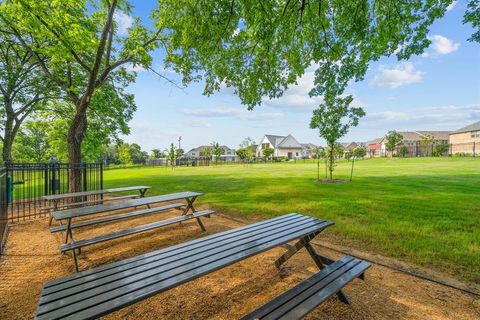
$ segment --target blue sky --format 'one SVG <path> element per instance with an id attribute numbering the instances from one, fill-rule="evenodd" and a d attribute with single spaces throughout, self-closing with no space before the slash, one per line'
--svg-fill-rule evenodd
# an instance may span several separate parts
<path id="1" fill-rule="evenodd" d="M 454 130 L 480 120 L 480 44 L 466 41 L 473 32 L 472 26 L 461 24 L 467 1 L 457 1 L 442 18 L 432 25 L 429 35 L 433 43 L 423 55 L 412 57 L 408 62 L 398 62 L 395 57 L 387 58 L 371 64 L 363 82 L 352 84 L 348 91 L 355 97 L 355 103 L 363 107 L 367 114 L 358 127 L 352 129 L 342 141 L 367 141 L 384 135 L 389 130 Z M 202 95 L 203 83 L 194 83 L 184 89 L 179 89 L 149 71 L 139 71 L 137 81 L 129 87 L 129 91 L 134 93 L 138 109 L 131 123 L 131 135 L 122 138 L 128 142 L 136 142 L 149 151 L 154 148 L 164 149 L 172 142 L 177 143 L 178 137 L 182 135 L 182 148 L 187 149 L 216 141 L 234 148 L 247 136 L 259 141 L 264 133 L 283 135 L 292 134 L 302 143 L 308 142 L 323 145 L 323 140 L 318 137 L 318 132 L 309 128 L 311 112 L 319 102 L 319 98 L 312 99 L 307 96 L 312 85 L 313 74 L 308 72 L 281 98 L 274 101 L 267 101 L 250 112 L 229 89 L 208 97 Z M 146 21 L 149 11 L 154 7 L 154 1 L 131 1 L 134 6 L 133 13 Z M 162 52 L 155 52 L 153 65 L 156 70 L 162 70 Z M 116 18 L 120 25 L 128 26 L 130 18 L 120 13 Z M 177 80 L 176 75 L 166 72 L 166 76 Z"/>

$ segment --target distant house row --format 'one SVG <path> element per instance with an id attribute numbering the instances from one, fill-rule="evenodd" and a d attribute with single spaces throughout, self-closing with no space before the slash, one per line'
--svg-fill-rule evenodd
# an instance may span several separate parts
<path id="1" fill-rule="evenodd" d="M 404 137 L 402 142 L 394 153 L 398 153 L 401 147 L 406 147 L 408 152 L 408 156 L 419 156 L 432 155 L 435 145 L 448 145 L 448 154 L 463 153 L 478 153 L 480 148 L 480 121 L 452 132 L 448 131 L 404 131 L 398 132 Z M 268 148 L 273 149 L 273 157 L 277 158 L 281 157 L 289 159 L 314 158 L 317 147 L 314 143 L 301 143 L 291 134 L 284 136 L 265 134 L 257 145 L 252 146 L 252 150 L 256 157 L 264 157 L 264 150 Z M 368 157 L 382 157 L 387 155 L 386 140 L 384 136 L 367 142 L 346 142 L 340 143 L 346 152 L 350 152 L 359 147 L 364 147 L 367 151 Z M 205 145 L 192 149 L 185 153 L 183 157 L 191 159 L 197 159 L 206 156 L 205 150 L 212 147 Z M 225 161 L 238 161 L 236 150 L 223 145 L 224 154 L 220 156 L 220 160 Z M 422 143 L 425 137 L 432 137 L 433 143 L 427 146 Z"/>
<path id="2" fill-rule="evenodd" d="M 418 156 L 431 155 L 436 145 L 447 145 L 446 153 L 451 154 L 463 153 L 468 154 L 473 154 L 478 153 L 480 145 L 480 121 L 454 131 L 409 131 L 399 132 L 403 137 L 403 141 L 393 153 L 398 153 L 401 147 L 406 147 L 408 151 L 408 156 Z M 365 143 L 369 157 L 381 157 L 386 155 L 387 151 L 385 137 L 372 140 Z M 424 146 L 423 142 L 426 137 L 432 137 L 432 143 Z"/>

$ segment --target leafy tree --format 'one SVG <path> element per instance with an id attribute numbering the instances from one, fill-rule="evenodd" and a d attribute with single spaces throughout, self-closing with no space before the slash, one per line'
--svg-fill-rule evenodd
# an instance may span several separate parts
<path id="1" fill-rule="evenodd" d="M 181 148 L 177 148 L 175 152 L 175 155 L 177 159 L 183 156 L 184 154 L 184 150 Z"/>
<path id="2" fill-rule="evenodd" d="M 242 148 L 251 148 L 255 145 L 255 141 L 252 138 L 248 137 L 247 137 L 240 143 L 239 147 Z"/>
<path id="3" fill-rule="evenodd" d="M 268 147 L 264 149 L 263 150 L 263 154 L 266 159 L 268 159 L 272 157 L 274 153 L 274 149 L 269 147 Z"/>
<path id="4" fill-rule="evenodd" d="M 350 128 L 358 125 L 359 119 L 365 115 L 365 113 L 361 107 L 351 107 L 350 105 L 353 99 L 351 95 L 344 98 L 326 98 L 324 103 L 321 104 L 317 109 L 313 111 L 313 116 L 310 125 L 311 129 L 318 129 L 320 136 L 326 140 L 327 144 L 329 176 L 332 181 L 337 151 L 339 147 L 337 141 L 347 133 Z"/>
<path id="5" fill-rule="evenodd" d="M 152 151 L 152 157 L 156 159 L 162 158 L 164 156 L 162 151 L 159 149 L 154 149 L 150 150 Z"/>
<path id="6" fill-rule="evenodd" d="M 118 152 L 118 156 L 121 163 L 126 165 L 128 164 L 132 164 L 133 162 L 131 156 L 129 145 L 125 143 L 120 143 L 117 147 Z"/>
<path id="7" fill-rule="evenodd" d="M 219 158 L 225 153 L 225 151 L 221 145 L 217 142 L 213 141 L 215 142 L 212 142 L 211 147 L 212 153 L 215 157 L 215 163 L 218 163 Z"/>
<path id="8" fill-rule="evenodd" d="M 423 147 L 424 155 L 428 155 L 429 153 L 429 148 L 433 154 L 435 138 L 433 135 L 429 134 L 423 134 L 420 141 L 420 145 Z"/>
<path id="9" fill-rule="evenodd" d="M 363 158 L 367 155 L 367 151 L 365 147 L 361 146 L 358 146 L 353 150 L 352 155 L 356 158 Z"/>
<path id="10" fill-rule="evenodd" d="M 464 18 L 463 23 L 471 23 L 474 29 L 476 29 L 476 30 L 472 36 L 467 40 L 471 41 L 475 41 L 480 43 L 480 0 L 470 0 L 467 5 L 467 9 L 464 15 Z"/>
<path id="11" fill-rule="evenodd" d="M 406 156 L 409 152 L 409 148 L 406 146 L 401 146 L 399 150 L 400 153 L 402 157 L 406 157 Z"/>
<path id="12" fill-rule="evenodd" d="M 386 143 L 385 142 L 386 150 L 391 152 L 391 156 L 393 157 L 393 153 L 396 147 L 397 147 L 403 143 L 403 135 L 394 130 L 393 131 L 389 131 L 385 137 Z"/>
<path id="13" fill-rule="evenodd" d="M 213 154 L 213 150 L 212 147 L 206 146 L 200 152 L 200 156 L 203 157 L 204 157 L 210 160 Z"/>
<path id="14" fill-rule="evenodd" d="M 433 155 L 434 156 L 439 157 L 447 154 L 449 149 L 449 145 L 447 144 L 437 144 L 436 146 L 435 144 L 435 149 Z"/>
<path id="15" fill-rule="evenodd" d="M 44 162 L 48 161 L 49 155 L 49 146 L 47 128 L 48 124 L 44 122 L 38 122 L 30 121 L 25 123 L 24 128 L 20 129 L 16 141 L 15 140 L 13 151 L 14 159 L 19 162 Z"/>
<path id="16" fill-rule="evenodd" d="M 170 162 L 172 169 L 174 168 L 176 160 L 175 155 L 176 157 L 176 149 L 173 143 L 171 143 L 169 148 L 168 151 L 168 159 Z"/>
<path id="17" fill-rule="evenodd" d="M 52 85 L 42 73 L 40 69 L 40 65 L 34 57 L 19 44 L 15 37 L 8 33 L 3 31 L 5 27 L 1 21 L 0 22 L 0 126 L 2 133 L 0 139 L 3 143 L 2 154 L 4 161 L 8 163 L 12 162 L 12 147 L 16 136 L 23 122 L 36 111 L 45 106 L 45 101 L 54 96 Z M 26 130 L 31 131 L 31 126 Z"/>
<path id="18" fill-rule="evenodd" d="M 138 164 L 140 163 L 144 163 L 147 157 L 148 157 L 148 153 L 144 151 L 142 151 L 140 146 L 138 144 L 134 143 L 128 145 L 129 153 L 130 151 L 130 156 L 133 162 L 134 163 Z"/>
<path id="19" fill-rule="evenodd" d="M 205 94 L 211 94 L 223 86 L 233 87 L 243 103 L 251 108 L 261 103 L 263 97 L 276 98 L 282 95 L 285 89 L 292 84 L 310 68 L 315 69 L 315 81 L 310 95 L 322 95 L 331 99 L 342 96 L 350 80 L 362 81 L 371 61 L 376 61 L 382 57 L 396 54 L 398 59 L 407 59 L 412 55 L 422 53 L 430 44 L 428 37 L 429 27 L 435 20 L 443 16 L 447 7 L 453 0 L 433 1 L 416 0 L 410 1 L 336 1 L 307 0 L 291 1 L 276 1 L 222 0 L 199 3 L 195 0 L 160 0 L 156 18 L 162 30 L 167 30 L 168 61 L 187 82 L 205 78 Z"/>
<path id="20" fill-rule="evenodd" d="M 59 1 L 10 0 L 2 2 L 0 9 L 0 18 L 8 32 L 12 34 L 28 53 L 36 60 L 45 76 L 59 88 L 63 94 L 64 99 L 74 105 L 74 115 L 67 134 L 69 163 L 78 163 L 82 161 L 81 147 L 88 127 L 88 117 L 93 102 L 98 92 L 107 84 L 113 87 L 115 92 L 120 91 L 135 79 L 135 72 L 127 71 L 126 66 L 131 65 L 149 68 L 151 64 L 151 51 L 157 47 L 162 35 L 156 30 L 150 30 L 143 26 L 138 18 L 133 19 L 133 24 L 128 30 L 128 35 L 120 34 L 118 26 L 114 19 L 114 13 L 122 11 L 127 14 L 131 13 L 128 1 L 113 0 L 92 2 L 69 0 Z M 81 186 L 81 172 L 73 169 L 69 176 L 69 191 L 78 191 Z"/>
<path id="21" fill-rule="evenodd" d="M 240 148 L 236 150 L 236 153 L 239 157 L 242 162 L 245 162 L 250 160 L 254 155 L 254 153 L 252 149 L 248 147 L 244 148 Z"/>

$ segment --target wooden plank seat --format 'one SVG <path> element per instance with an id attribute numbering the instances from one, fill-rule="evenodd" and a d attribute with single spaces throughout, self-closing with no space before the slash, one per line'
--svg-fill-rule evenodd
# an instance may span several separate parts
<path id="1" fill-rule="evenodd" d="M 301 238 L 306 247 L 311 239 L 333 223 L 329 221 L 317 219 L 297 214 L 289 214 L 283 216 L 212 235 L 120 261 L 101 266 L 46 283 L 43 288 L 36 313 L 36 319 L 93 319 L 110 313 L 163 291 L 167 290 L 268 250 Z"/>
<path id="2" fill-rule="evenodd" d="M 75 249 L 79 249 L 88 246 L 104 242 L 126 236 L 132 235 L 138 233 L 147 231 L 169 225 L 186 221 L 192 219 L 197 219 L 198 222 L 200 217 L 213 214 L 215 212 L 208 209 L 206 210 L 198 211 L 193 213 L 159 221 L 123 230 L 97 236 L 92 238 L 84 239 L 60 245 L 60 252 L 72 251 L 76 271 L 78 272 L 78 265 L 76 251 Z"/>
<path id="3" fill-rule="evenodd" d="M 54 207 L 56 206 L 50 206 L 41 208 L 40 211 L 44 212 L 45 211 L 58 210 L 67 209 L 72 207 L 88 205 L 93 204 L 101 204 L 105 202 L 112 201 L 127 199 L 133 199 L 140 198 L 140 195 L 134 194 L 130 195 L 127 195 L 111 197 L 106 198 L 79 202 L 71 202 L 63 204 L 59 204 L 57 208 Z"/>
<path id="4" fill-rule="evenodd" d="M 104 217 L 96 219 L 78 222 L 79 223 L 72 223 L 70 227 L 71 229 L 83 227 L 97 224 L 106 223 L 119 220 L 124 219 L 146 215 L 160 212 L 173 209 L 181 209 L 186 205 L 182 203 L 175 203 L 163 206 L 140 210 L 124 213 L 111 215 Z M 50 228 L 50 232 L 54 233 L 57 232 L 62 232 L 67 230 L 67 225 L 58 225 Z"/>
<path id="5" fill-rule="evenodd" d="M 363 278 L 364 272 L 370 267 L 370 263 L 349 256 L 345 256 L 340 259 L 323 268 L 321 271 L 289 290 L 275 298 L 255 311 L 242 318 L 242 320 L 252 320 L 256 319 L 267 320 L 275 320 L 279 319 L 284 320 L 301 319 L 306 315 L 332 296 L 338 293 L 344 286 L 357 277 Z"/>

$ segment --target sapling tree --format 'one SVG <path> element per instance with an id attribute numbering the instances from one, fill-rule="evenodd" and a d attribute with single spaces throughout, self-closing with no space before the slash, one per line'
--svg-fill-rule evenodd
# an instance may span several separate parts
<path id="1" fill-rule="evenodd" d="M 400 145 L 403 143 L 403 135 L 394 130 L 390 131 L 389 131 L 385 137 L 386 142 L 385 144 L 386 150 L 390 152 L 391 157 L 393 157 L 394 150 Z"/>
<path id="2" fill-rule="evenodd" d="M 174 168 L 176 160 L 176 148 L 172 142 L 168 150 L 168 159 L 171 165 L 172 169 Z"/>
<path id="3" fill-rule="evenodd" d="M 359 146 L 352 150 L 351 155 L 351 168 L 350 181 L 352 181 L 353 177 L 354 164 L 356 159 L 358 159 L 362 158 L 366 156 L 367 152 L 366 148 L 362 146 Z"/>
<path id="4" fill-rule="evenodd" d="M 215 163 L 217 164 L 220 158 L 225 152 L 225 151 L 221 145 L 217 142 L 213 141 L 211 145 L 212 155 L 216 156 L 215 157 Z"/>
<path id="5" fill-rule="evenodd" d="M 347 97 L 330 98 L 326 98 L 324 102 L 317 109 L 313 111 L 313 116 L 310 125 L 311 129 L 318 129 L 320 137 L 324 138 L 327 143 L 328 161 L 329 179 L 333 181 L 333 174 L 335 163 L 338 140 L 346 134 L 350 128 L 358 125 L 359 119 L 365 115 L 364 110 L 360 107 L 354 107 L 350 106 L 353 100 L 352 96 L 345 96 Z"/>
<path id="6" fill-rule="evenodd" d="M 406 156 L 409 152 L 409 148 L 406 146 L 401 146 L 399 150 L 400 153 L 402 157 L 406 157 Z"/>
<path id="7" fill-rule="evenodd" d="M 263 154 L 265 158 L 266 159 L 270 159 L 274 153 L 274 149 L 269 147 L 268 147 L 264 149 L 263 150 Z"/>

